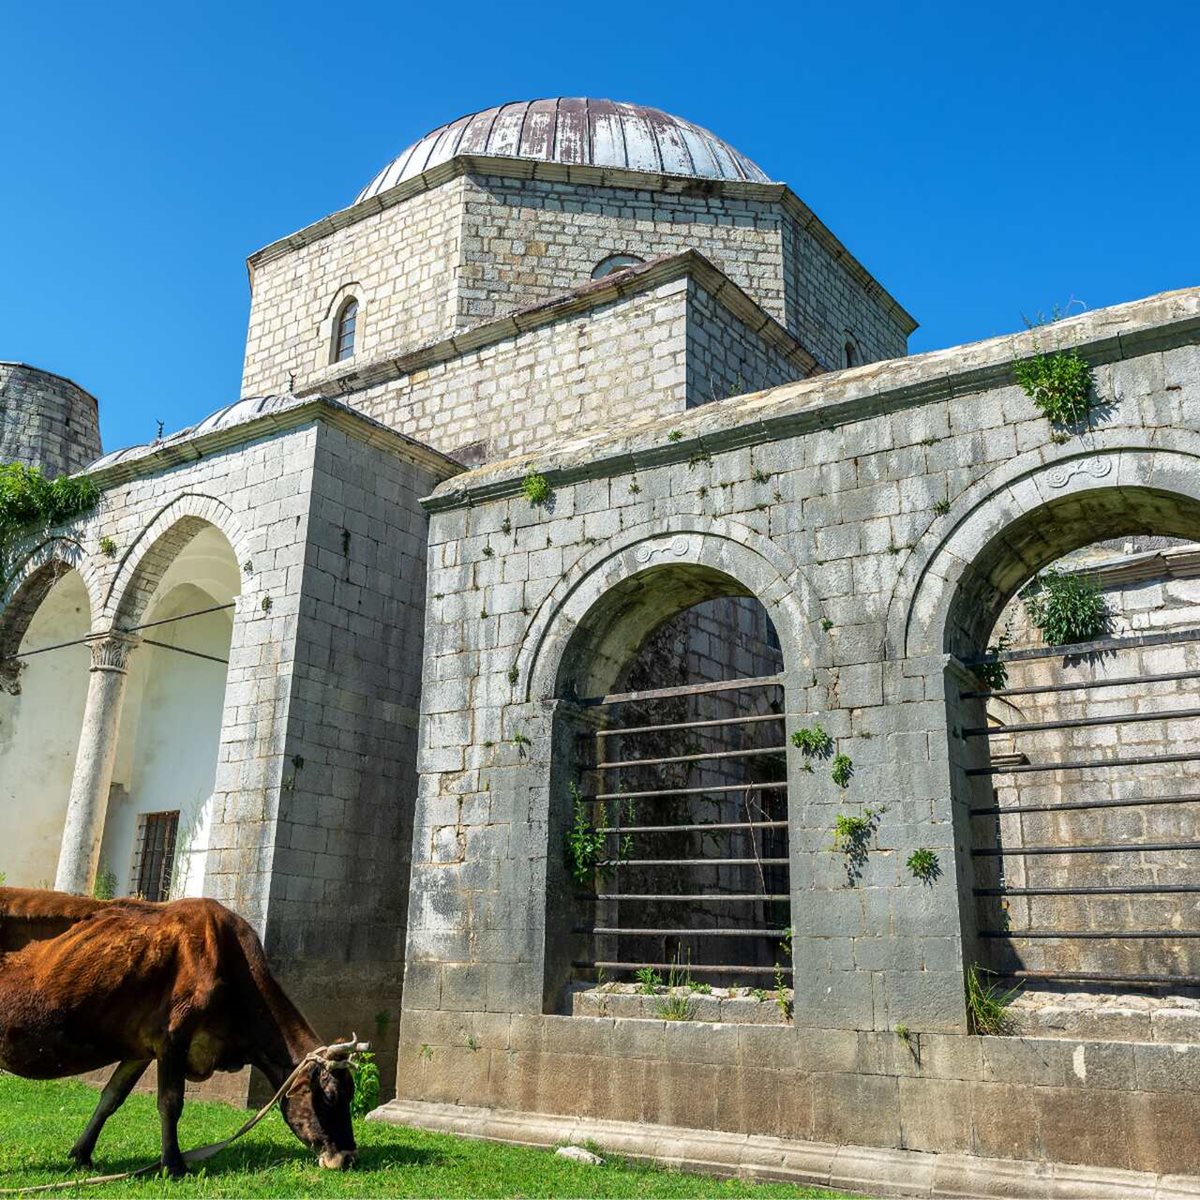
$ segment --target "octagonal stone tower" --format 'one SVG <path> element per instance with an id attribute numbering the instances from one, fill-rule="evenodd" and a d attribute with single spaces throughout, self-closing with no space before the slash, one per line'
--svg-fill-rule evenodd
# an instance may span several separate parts
<path id="1" fill-rule="evenodd" d="M 101 455 L 97 399 L 69 379 L 25 364 L 0 361 L 0 462 L 17 461 L 40 468 L 49 477 L 80 470 Z"/>

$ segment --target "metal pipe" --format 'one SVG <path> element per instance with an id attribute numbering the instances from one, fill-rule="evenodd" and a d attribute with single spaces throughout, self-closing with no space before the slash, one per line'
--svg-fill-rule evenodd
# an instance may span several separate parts
<path id="1" fill-rule="evenodd" d="M 720 719 L 702 720 L 635 727 L 618 727 L 595 730 L 596 738 L 631 735 L 654 732 L 758 723 L 770 721 L 785 721 L 785 714 L 768 714 Z"/>
<path id="2" fill-rule="evenodd" d="M 686 795 L 697 796 L 706 794 L 750 791 L 757 790 L 775 790 L 787 787 L 787 780 L 709 786 L 671 788 L 632 792 L 619 792 L 599 793 L 592 797 L 582 797 L 595 802 L 613 800 L 654 798 Z"/>
<path id="3" fill-rule="evenodd" d="M 653 867 L 662 866 L 694 866 L 789 865 L 790 860 L 786 858 L 732 858 L 728 859 L 701 858 L 697 859 L 684 859 L 606 860 L 599 862 L 596 866 L 609 867 L 620 867 L 643 866 Z"/>
<path id="4" fill-rule="evenodd" d="M 645 894 L 623 893 L 581 893 L 576 898 L 585 901 L 639 901 L 662 902 L 748 902 L 771 901 L 791 901 L 790 893 L 726 894 L 713 893 L 705 894 Z"/>
<path id="5" fill-rule="evenodd" d="M 783 929 L 655 929 L 597 927 L 576 927 L 572 932 L 600 935 L 699 937 L 747 937 L 781 939 L 787 936 L 788 931 Z"/>
<path id="6" fill-rule="evenodd" d="M 605 706 L 647 700 L 662 699 L 771 686 L 783 686 L 783 675 L 765 676 L 693 685 L 612 694 L 575 700 L 576 704 L 587 707 Z"/>
<path id="7" fill-rule="evenodd" d="M 773 975 L 777 970 L 784 974 L 791 975 L 794 969 L 784 966 L 774 967 L 739 965 L 716 965 L 644 962 L 598 961 L 576 960 L 571 963 L 573 969 L 595 969 L 636 971 L 646 968 L 658 970 L 684 970 L 691 974 L 707 973 L 712 974 L 754 974 Z"/>
<path id="8" fill-rule="evenodd" d="M 991 737 L 1044 730 L 1069 729 L 1164 720 L 1188 719 L 1200 717 L 1200 708 L 1192 708 L 1140 713 L 1133 713 L 1017 724 L 1005 726 L 975 727 L 962 730 L 961 734 L 963 738 L 982 736 Z"/>
<path id="9" fill-rule="evenodd" d="M 982 776 L 1064 770 L 1103 768 L 1114 768 L 1176 762 L 1200 761 L 1200 754 L 1192 753 L 1149 755 L 1118 759 L 1089 761 L 1085 760 L 978 768 L 971 768 L 966 771 L 967 776 Z"/>
<path id="10" fill-rule="evenodd" d="M 1079 690 L 1087 690 L 1119 686 L 1140 685 L 1151 683 L 1200 679 L 1200 670 L 1133 676 L 1125 676 L 1094 680 L 1083 680 L 1072 683 L 1040 685 L 1001 689 L 964 691 L 959 694 L 961 699 L 982 699 L 1041 694 L 1060 693 Z"/>
<path id="11" fill-rule="evenodd" d="M 1085 810 L 1094 809 L 1145 806 L 1200 802 L 1200 794 L 1192 793 L 1177 796 L 1118 798 L 1076 802 L 1020 805 L 999 805 L 969 809 L 967 814 L 971 817 L 1057 811 Z"/>
<path id="12" fill-rule="evenodd" d="M 972 848 L 971 855 L 977 857 L 987 857 L 1066 854 L 1081 853 L 1112 853 L 1179 850 L 1200 850 L 1200 842 L 1160 842 L 1158 843 L 1132 843 L 1079 845 L 1037 846 L 1014 848 Z"/>
<path id="13" fill-rule="evenodd" d="M 980 929 L 979 936 L 987 938 L 1029 939 L 1100 940 L 1149 939 L 1189 939 L 1200 938 L 1200 930 L 1134 931 L 1091 931 L 1019 930 L 998 930 Z"/>
<path id="14" fill-rule="evenodd" d="M 788 828 L 789 822 L 785 820 L 770 820 L 722 823 L 702 823 L 673 825 L 601 827 L 597 828 L 596 833 L 607 834 L 661 833 L 774 828 Z"/>
<path id="15" fill-rule="evenodd" d="M 709 761 L 723 759 L 751 757 L 784 753 L 787 746 L 777 746 L 764 748 L 730 751 L 711 752 L 687 755 L 654 758 L 610 761 L 597 763 L 593 769 L 599 771 L 610 769 L 655 765 L 664 765 L 688 762 Z"/>

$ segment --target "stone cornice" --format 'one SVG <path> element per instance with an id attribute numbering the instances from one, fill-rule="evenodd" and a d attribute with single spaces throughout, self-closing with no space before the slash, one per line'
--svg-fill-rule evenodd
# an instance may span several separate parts
<path id="1" fill-rule="evenodd" d="M 572 291 L 398 355 L 347 368 L 341 363 L 314 373 L 309 384 L 296 390 L 298 396 L 332 392 L 344 395 L 393 380 L 535 330 L 561 322 L 685 278 L 691 278 L 753 332 L 795 366 L 798 375 L 808 376 L 818 367 L 815 359 L 780 323 L 698 251 L 690 250 L 603 277 Z"/>
<path id="2" fill-rule="evenodd" d="M 480 467 L 440 487 L 423 503 L 434 512 L 519 494 L 524 475 L 534 469 L 561 485 L 695 459 L 695 455 L 774 441 L 1014 383 L 1013 364 L 1044 350 L 1074 348 L 1095 366 L 1200 341 L 1200 289 L 1185 289 L 1085 314 L 1048 326 L 908 358 L 888 360 L 815 377 L 754 394 L 732 397 L 616 433 L 598 426 L 550 449 Z M 673 429 L 684 435 L 677 441 L 666 440 Z"/>
<path id="3" fill-rule="evenodd" d="M 695 196 L 715 195 L 779 204 L 830 253 L 903 329 L 907 337 L 919 324 L 793 191 L 786 184 L 708 179 L 575 164 L 548 163 L 540 160 L 459 155 L 362 202 L 329 215 L 252 253 L 246 261 L 252 285 L 257 267 L 430 190 L 464 175 L 553 181 Z"/>
<path id="4" fill-rule="evenodd" d="M 463 471 L 461 465 L 420 442 L 406 436 L 329 397 L 316 396 L 281 410 L 267 412 L 243 422 L 196 435 L 145 447 L 145 452 L 89 472 L 99 486 L 106 489 L 178 466 L 192 463 L 264 436 L 296 429 L 319 421 L 339 429 L 359 441 L 389 452 L 444 479 Z"/>

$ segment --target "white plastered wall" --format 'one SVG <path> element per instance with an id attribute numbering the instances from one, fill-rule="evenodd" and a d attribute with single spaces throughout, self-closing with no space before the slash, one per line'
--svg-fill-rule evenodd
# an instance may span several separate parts
<path id="1" fill-rule="evenodd" d="M 79 644 L 27 657 L 20 677 L 21 691 L 19 698 L 0 693 L 0 870 L 9 886 L 50 886 L 54 880 L 86 696 L 91 655 L 86 645 Z M 83 638 L 90 628 L 88 596 L 79 575 L 71 570 L 55 584 L 34 615 L 19 649 L 25 651 Z"/>

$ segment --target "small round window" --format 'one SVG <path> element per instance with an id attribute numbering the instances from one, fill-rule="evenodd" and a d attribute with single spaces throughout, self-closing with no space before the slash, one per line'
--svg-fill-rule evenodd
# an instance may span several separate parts
<path id="1" fill-rule="evenodd" d="M 592 272 L 592 279 L 596 280 L 616 272 L 642 264 L 643 260 L 635 256 L 626 254 L 614 254 L 603 259 L 596 265 Z"/>

